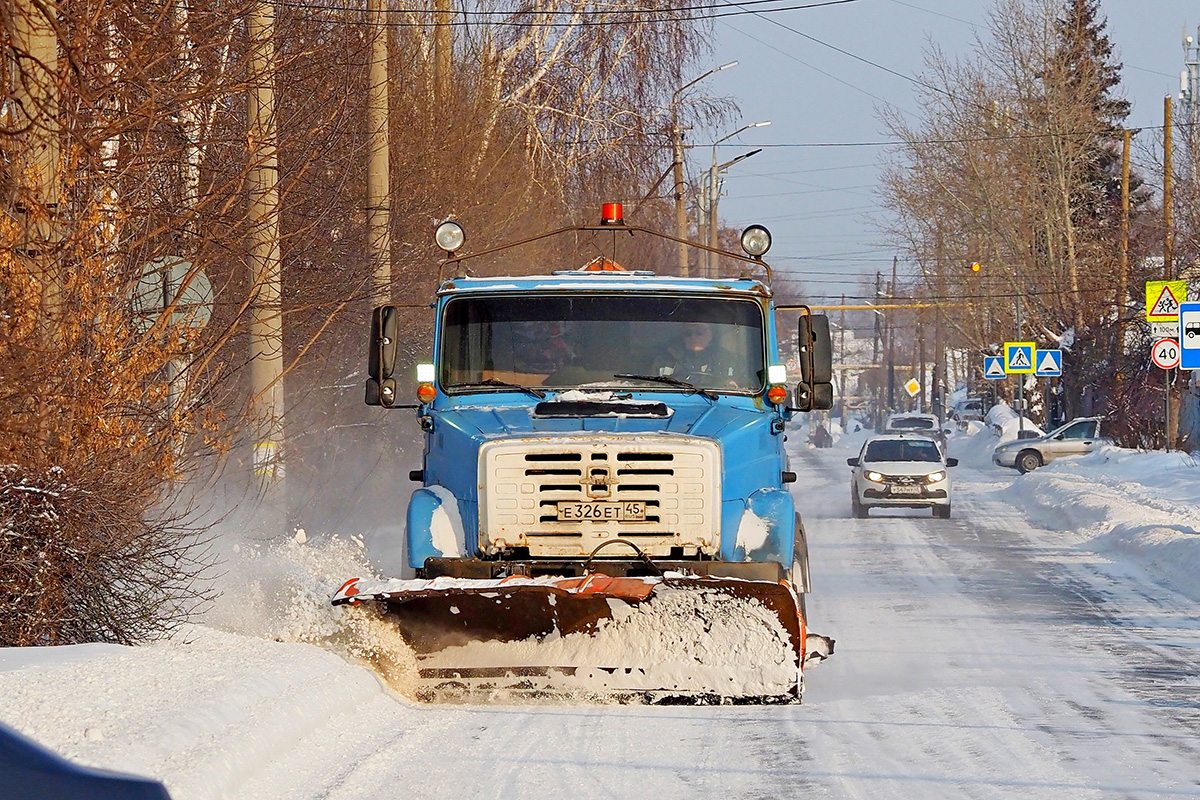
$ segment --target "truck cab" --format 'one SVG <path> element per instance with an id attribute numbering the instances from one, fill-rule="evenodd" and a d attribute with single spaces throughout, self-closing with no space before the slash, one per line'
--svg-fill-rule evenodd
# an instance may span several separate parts
<path id="1" fill-rule="evenodd" d="M 417 576 L 489 579 L 511 576 L 646 575 L 672 570 L 694 575 L 790 582 L 798 594 L 809 590 L 805 535 L 787 485 L 795 480 L 784 451 L 785 429 L 794 414 L 832 405 L 828 322 L 799 305 L 794 329 L 778 331 L 769 277 L 695 278 L 628 270 L 603 257 L 580 269 L 514 277 L 452 277 L 436 290 L 433 359 L 417 366 L 415 408 L 425 435 L 422 467 L 410 476 L 419 483 L 406 512 L 406 559 Z M 406 382 L 395 375 L 396 310 L 380 307 L 374 314 L 368 404 L 396 407 Z M 790 375 L 780 354 L 780 335 L 794 340 L 801 369 Z"/>

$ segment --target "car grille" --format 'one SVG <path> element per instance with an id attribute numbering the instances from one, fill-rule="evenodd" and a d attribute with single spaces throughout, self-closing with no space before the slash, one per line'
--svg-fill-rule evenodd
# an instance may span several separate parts
<path id="1" fill-rule="evenodd" d="M 531 556 L 586 556 L 604 541 L 614 538 L 628 538 L 650 555 L 669 555 L 674 548 L 682 548 L 684 554 L 713 553 L 719 548 L 720 452 L 715 442 L 689 437 L 591 437 L 583 438 L 526 439 L 492 442 L 481 448 L 479 469 L 480 493 L 480 547 L 487 553 L 514 547 L 527 547 Z M 602 503 L 644 502 L 645 520 L 565 520 L 557 518 L 559 502 Z M 616 545 L 603 551 L 604 555 L 630 555 Z"/>

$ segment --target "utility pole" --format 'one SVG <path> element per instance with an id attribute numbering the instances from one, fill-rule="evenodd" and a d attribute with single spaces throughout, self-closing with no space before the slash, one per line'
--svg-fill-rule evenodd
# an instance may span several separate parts
<path id="1" fill-rule="evenodd" d="M 1024 421 L 1025 417 L 1024 408 L 1024 374 L 1018 372 L 1017 377 L 1016 395 L 1015 400 L 1017 405 L 1018 421 L 1018 439 L 1024 431 Z M 1015 295 L 1015 313 L 1016 341 L 1023 341 L 1023 326 L 1021 296 L 1019 292 Z"/>
<path id="2" fill-rule="evenodd" d="M 388 28 L 385 23 L 382 0 L 368 0 L 368 15 L 373 29 L 370 53 L 369 84 L 367 118 L 369 142 L 366 213 L 370 255 L 374 277 L 373 302 L 376 306 L 389 304 L 391 292 L 389 158 Z M 438 68 L 442 66 L 439 53 Z M 440 98 L 438 108 L 443 108 Z"/>
<path id="3" fill-rule="evenodd" d="M 846 393 L 847 370 L 839 369 L 840 424 L 844 433 L 847 419 Z M 845 339 L 846 327 L 846 313 L 844 307 L 840 313 L 839 344 L 839 364 L 846 365 Z M 844 293 L 841 297 L 841 305 L 846 306 Z"/>
<path id="4" fill-rule="evenodd" d="M 881 320 L 879 311 L 873 311 L 873 317 L 874 329 L 872 363 L 875 367 L 874 374 L 878 377 L 880 358 Z M 875 399 L 875 430 L 879 428 L 880 411 L 879 406 L 881 405 L 880 398 L 881 394 L 880 387 L 876 384 Z M 874 296 L 877 302 L 881 295 L 882 285 L 882 274 L 877 271 Z"/>
<path id="5" fill-rule="evenodd" d="M 253 439 L 253 474 L 260 487 L 265 528 L 269 534 L 283 534 L 288 521 L 284 478 L 283 435 L 284 392 L 283 379 L 283 339 L 281 309 L 281 264 L 279 234 L 278 160 L 274 94 L 275 68 L 273 4 L 267 0 L 255 0 L 248 15 L 250 90 L 248 95 L 249 189 L 249 215 L 252 228 L 251 265 L 250 380 L 251 384 L 250 417 Z"/>
<path id="6" fill-rule="evenodd" d="M 1114 305 L 1117 319 L 1118 333 L 1118 347 L 1122 338 L 1120 330 L 1123 323 L 1123 316 L 1128 296 L 1129 248 L 1130 220 L 1130 189 L 1129 185 L 1130 171 L 1131 131 L 1127 129 L 1123 131 L 1121 186 L 1121 212 L 1120 267 L 1118 292 Z"/>
<path id="7" fill-rule="evenodd" d="M 434 44 L 434 89 L 435 109 L 441 112 L 445 111 L 451 98 L 452 88 L 452 69 L 453 47 L 451 33 L 452 12 L 450 0 L 434 0 L 435 21 Z"/>
<path id="8" fill-rule="evenodd" d="M 888 385 L 887 389 L 888 407 L 888 412 L 895 411 L 895 360 L 894 356 L 895 334 L 895 324 L 894 315 L 898 312 L 893 309 L 887 314 L 888 334 Z M 888 295 L 889 303 L 894 302 L 896 294 L 898 256 L 893 256 L 892 279 L 889 285 Z"/>
<path id="9" fill-rule="evenodd" d="M 1173 253 L 1172 192 L 1173 171 L 1172 166 L 1172 108 L 1173 102 L 1171 96 L 1165 96 L 1164 101 L 1164 179 L 1163 189 L 1164 195 L 1163 204 L 1164 226 L 1164 280 L 1171 280 L 1173 275 L 1172 261 Z"/>
<path id="10" fill-rule="evenodd" d="M 693 85 L 717 72 L 737 66 L 739 62 L 735 60 L 711 69 L 673 92 L 671 105 L 674 152 L 673 170 L 674 174 L 674 192 L 676 227 L 676 239 L 687 240 L 688 229 L 684 193 L 684 167 L 683 160 L 684 154 L 683 131 L 679 121 L 678 107 L 681 94 Z M 687 244 L 679 243 L 678 250 L 680 276 L 689 277 L 688 250 Z"/>
<path id="11" fill-rule="evenodd" d="M 672 103 L 672 128 L 674 148 L 674 155 L 673 166 L 675 215 L 676 219 L 676 239 L 687 239 L 687 218 L 684 200 L 684 178 L 683 159 L 684 155 L 683 136 L 679 121 L 677 103 Z M 680 242 L 678 246 L 678 263 L 680 276 L 689 277 L 688 250 L 687 245 Z"/>
<path id="12" fill-rule="evenodd" d="M 926 373 L 925 346 L 925 342 L 922 324 L 918 322 L 916 338 L 918 372 L 917 380 L 920 386 L 920 391 L 917 398 L 918 404 L 918 411 L 924 413 L 926 409 L 925 402 L 925 395 L 927 388 L 925 377 Z"/>
<path id="13" fill-rule="evenodd" d="M 56 278 L 48 273 L 48 257 L 58 233 L 55 218 L 59 199 L 58 161 L 59 163 L 58 40 L 52 22 L 57 16 L 57 3 L 53 1 L 43 3 L 32 0 L 17 0 L 15 12 L 11 20 L 13 43 L 12 67 L 14 71 L 11 100 L 4 104 L 12 118 L 5 120 L 10 128 L 25 129 L 21 136 L 21 171 L 34 181 L 27 196 L 18 198 L 22 224 L 20 250 L 25 257 L 41 264 L 35 268 L 45 276 L 43 300 L 49 309 L 58 305 Z"/>

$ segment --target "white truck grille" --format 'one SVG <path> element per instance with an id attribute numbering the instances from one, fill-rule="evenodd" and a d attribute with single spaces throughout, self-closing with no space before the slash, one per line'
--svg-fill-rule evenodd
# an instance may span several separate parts
<path id="1" fill-rule="evenodd" d="M 719 551 L 720 487 L 721 457 L 718 445 L 710 440 L 675 436 L 591 436 L 583 437 L 528 438 L 487 443 L 481 448 L 479 464 L 480 518 L 480 548 L 490 554 L 506 548 L 527 547 L 531 557 L 585 557 L 606 540 L 625 537 L 650 555 L 665 556 L 678 547 L 685 556 Z M 616 545 L 601 552 L 605 555 L 622 555 L 622 548 Z M 584 513 L 608 519 L 578 519 Z"/>

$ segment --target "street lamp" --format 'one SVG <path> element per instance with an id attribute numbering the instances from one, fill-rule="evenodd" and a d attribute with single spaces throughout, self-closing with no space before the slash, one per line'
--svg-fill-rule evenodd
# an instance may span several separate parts
<path id="1" fill-rule="evenodd" d="M 736 66 L 739 62 L 735 60 L 711 69 L 673 92 L 671 103 L 672 125 L 674 144 L 674 192 L 676 223 L 676 235 L 678 239 L 687 239 L 687 221 L 684 200 L 683 157 L 683 138 L 678 116 L 678 99 L 684 91 L 700 81 L 718 72 Z M 687 245 L 680 243 L 678 247 L 680 274 L 685 277 L 688 275 L 688 262 Z"/>
<path id="2" fill-rule="evenodd" d="M 714 249 L 718 246 L 717 226 L 718 180 L 721 172 L 728 167 L 753 153 L 738 158 L 723 165 L 717 165 L 717 146 L 749 129 L 769 126 L 771 122 L 767 120 L 746 125 L 715 141 L 712 146 L 712 165 L 709 177 L 708 212 L 708 233 L 709 247 Z M 711 276 L 715 273 L 716 263 L 716 256 L 711 250 L 705 254 L 706 272 Z"/>

